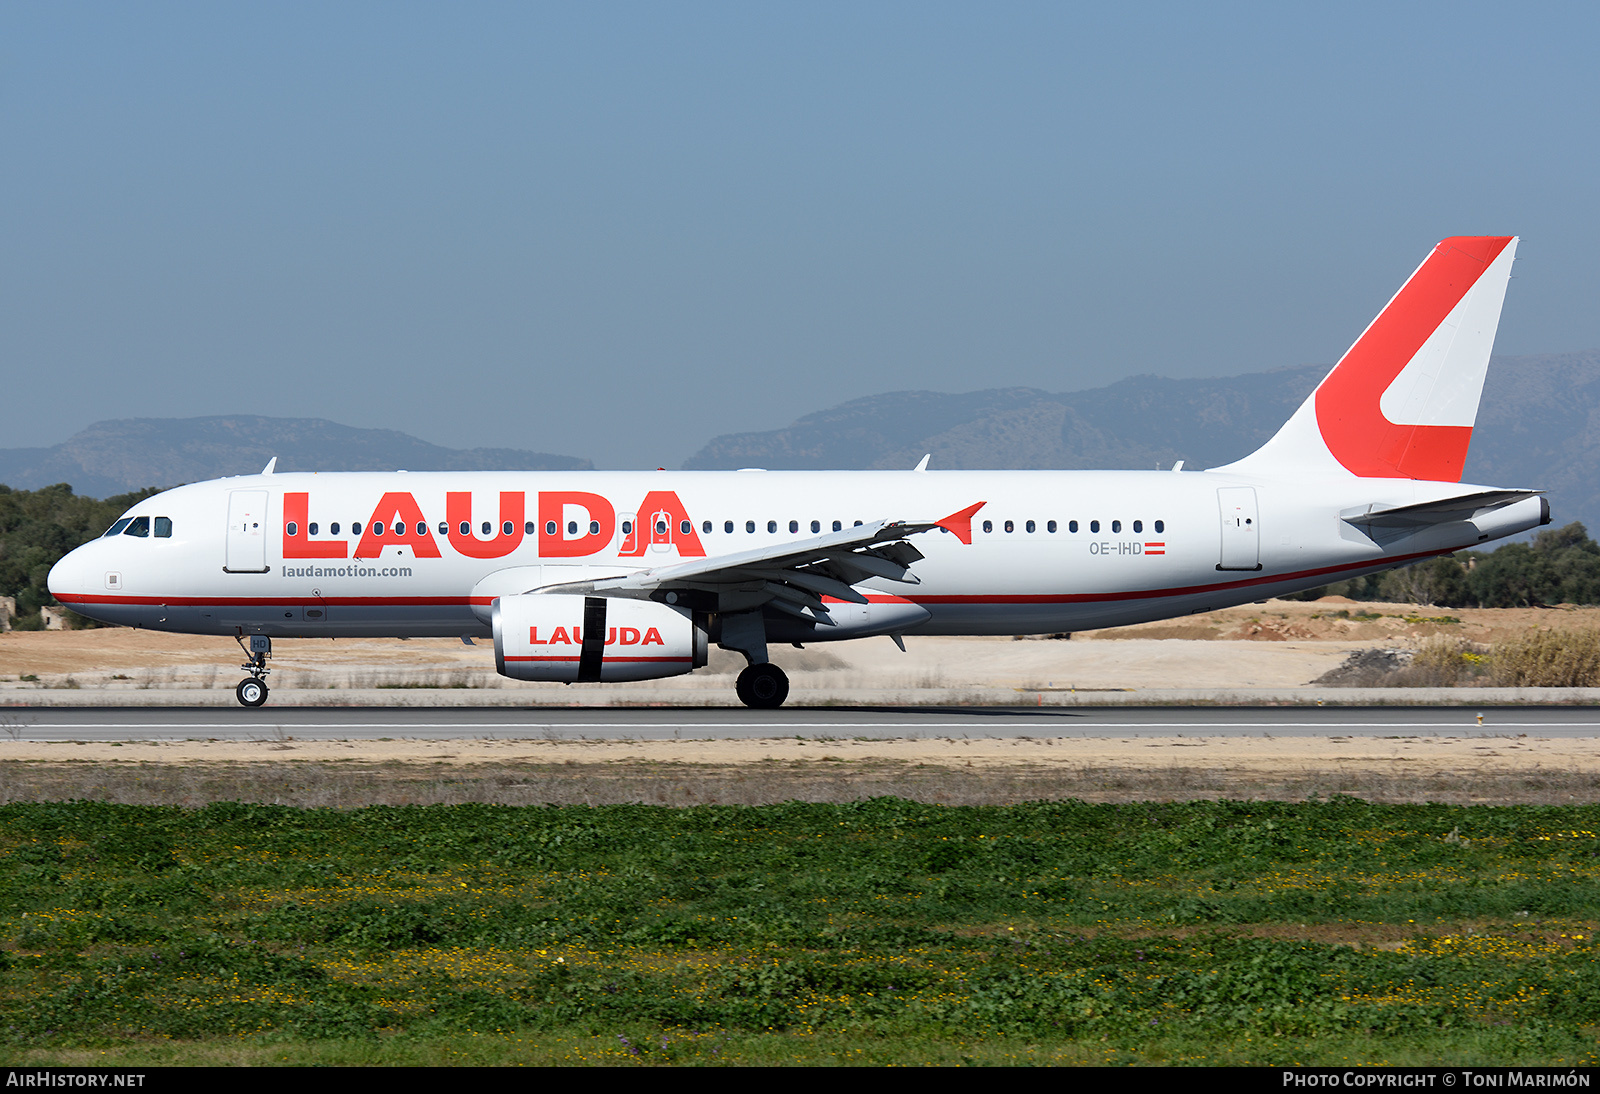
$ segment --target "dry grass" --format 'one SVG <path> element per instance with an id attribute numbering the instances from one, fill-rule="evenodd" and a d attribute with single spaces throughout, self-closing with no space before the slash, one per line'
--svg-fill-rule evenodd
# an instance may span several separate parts
<path id="1" fill-rule="evenodd" d="M 1492 676 L 1495 682 L 1503 686 L 1558 687 L 1591 687 L 1600 685 L 1600 628 L 1585 628 L 1576 630 L 1538 630 L 1499 644 L 1495 649 L 1492 660 Z"/>
<path id="2" fill-rule="evenodd" d="M 199 764 L 0 761 L 0 803 L 78 800 L 196 807 L 222 800 L 327 808 L 475 803 L 510 805 L 759 805 L 787 801 L 837 803 L 887 796 L 943 805 L 1001 805 L 1025 801 L 1075 799 L 1093 802 L 1177 801 L 1237 799 L 1297 801 L 1342 794 L 1382 803 L 1569 804 L 1600 802 L 1600 774 L 1551 770 L 1398 772 L 1351 764 L 1324 771 L 1255 771 L 1201 766 L 1023 765 L 1003 769 L 958 767 L 882 760 L 848 761 L 826 756 L 815 761 L 771 761 L 759 764 L 710 764 L 653 762 L 454 764 L 435 763 L 219 762 Z"/>
<path id="3" fill-rule="evenodd" d="M 1353 653 L 1344 664 L 1319 678 L 1315 684 L 1342 687 L 1446 687 L 1469 686 L 1531 687 L 1600 687 L 1600 627 L 1565 630 L 1533 630 L 1502 641 L 1490 649 L 1461 638 L 1440 635 L 1427 639 L 1416 651 L 1372 649 Z"/>

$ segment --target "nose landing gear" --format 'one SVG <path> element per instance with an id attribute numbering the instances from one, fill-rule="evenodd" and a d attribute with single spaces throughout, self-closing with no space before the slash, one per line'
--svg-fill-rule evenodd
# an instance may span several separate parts
<path id="1" fill-rule="evenodd" d="M 240 681 L 236 688 L 236 697 L 241 705 L 252 708 L 262 706 L 268 697 L 269 691 L 264 678 L 270 671 L 265 664 L 271 653 L 271 641 L 268 635 L 250 635 L 247 646 L 244 636 L 235 637 L 248 659 L 240 666 L 250 673 L 249 677 Z"/>
<path id="2" fill-rule="evenodd" d="M 236 688 L 236 697 L 241 704 L 247 707 L 260 707 L 265 701 L 269 692 L 267 685 L 262 681 L 254 678 L 248 678 L 241 681 Z"/>

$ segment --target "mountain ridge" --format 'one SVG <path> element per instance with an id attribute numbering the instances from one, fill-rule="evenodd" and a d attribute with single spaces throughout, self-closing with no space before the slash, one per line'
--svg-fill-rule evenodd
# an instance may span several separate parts
<path id="1" fill-rule="evenodd" d="M 278 457 L 278 470 L 354 471 L 431 470 L 582 470 L 592 468 L 591 461 L 565 456 L 501 448 L 452 449 L 434 445 L 399 431 L 350 427 L 323 419 L 276 418 L 254 415 L 223 415 L 181 419 L 112 419 L 93 424 L 56 446 L 0 450 L 0 482 L 18 489 L 34 489 L 66 481 L 81 495 L 103 497 L 152 486 L 167 487 L 182 483 L 259 472 L 269 459 Z"/>
<path id="2" fill-rule="evenodd" d="M 908 468 L 930 453 L 932 469 L 1158 469 L 1182 459 L 1191 470 L 1219 466 L 1251 453 L 1273 435 L 1331 368 L 1327 365 L 1301 365 L 1223 378 L 1179 379 L 1141 375 L 1080 392 L 1052 393 L 1033 388 L 999 388 L 956 395 L 917 391 L 868 396 L 809 414 L 778 430 L 719 435 L 686 461 L 686 469 L 716 469 L 755 466 L 773 469 Z M 1579 520 L 1594 529 L 1600 523 L 1600 349 L 1573 353 L 1491 358 L 1463 481 L 1548 490 L 1557 524 Z"/>
<path id="3" fill-rule="evenodd" d="M 685 462 L 684 469 L 846 469 L 911 468 L 927 453 L 933 469 L 1159 469 L 1182 459 L 1191 470 L 1221 465 L 1247 454 L 1269 439 L 1328 371 L 1329 365 L 1301 365 L 1223 378 L 1173 379 L 1144 374 L 1080 392 L 1054 393 L 1023 386 L 960 393 L 901 391 L 865 396 L 806 414 L 782 429 L 716 436 Z M 257 472 L 274 455 L 280 470 L 581 470 L 593 467 L 589 460 L 508 448 L 448 449 L 393 430 L 359 429 L 324 420 L 234 415 L 186 419 L 118 419 L 94 424 L 55 447 L 0 449 L 0 483 L 27 490 L 66 481 L 79 493 L 99 498 L 147 487 Z M 1548 490 L 1557 524 L 1574 520 L 1600 527 L 1600 351 L 1492 358 L 1463 481 Z"/>

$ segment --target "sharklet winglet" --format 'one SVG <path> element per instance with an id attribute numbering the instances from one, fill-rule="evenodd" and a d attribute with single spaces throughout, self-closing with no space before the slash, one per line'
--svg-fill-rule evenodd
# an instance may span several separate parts
<path id="1" fill-rule="evenodd" d="M 937 527 L 941 527 L 956 535 L 963 544 L 970 545 L 972 541 L 971 521 L 973 516 L 988 502 L 981 501 L 966 508 L 934 522 Z"/>

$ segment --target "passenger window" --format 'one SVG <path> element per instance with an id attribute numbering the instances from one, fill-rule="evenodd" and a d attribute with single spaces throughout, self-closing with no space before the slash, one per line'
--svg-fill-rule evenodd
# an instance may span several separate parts
<path id="1" fill-rule="evenodd" d="M 171 518 L 159 516 L 154 520 L 154 533 L 157 538 L 170 538 L 172 534 L 172 523 Z M 315 525 L 313 525 L 313 535 L 314 533 Z"/>
<path id="2" fill-rule="evenodd" d="M 1100 523 L 1097 519 L 1090 522 L 1090 529 L 1091 533 L 1098 533 L 1100 530 Z"/>
<path id="3" fill-rule="evenodd" d="M 1029 533 L 1035 532 L 1036 528 L 1035 520 L 1028 520 L 1025 525 L 1025 530 Z"/>
<path id="4" fill-rule="evenodd" d="M 832 521 L 832 529 L 835 533 L 842 530 L 842 524 L 839 520 Z"/>
<path id="5" fill-rule="evenodd" d="M 293 537 L 298 535 L 298 524 L 292 521 L 287 523 L 285 530 L 287 535 Z"/>
<path id="6" fill-rule="evenodd" d="M 1136 533 L 1141 533 L 1143 530 L 1143 525 L 1141 520 L 1135 520 L 1132 525 L 1132 530 Z"/>
<path id="7" fill-rule="evenodd" d="M 386 527 L 380 522 L 374 521 L 371 526 L 371 534 L 380 538 L 384 533 Z"/>
<path id="8" fill-rule="evenodd" d="M 821 528 L 820 521 L 814 520 L 810 522 L 810 529 L 812 533 L 819 533 Z"/>
<path id="9" fill-rule="evenodd" d="M 170 521 L 165 518 L 157 518 L 156 529 L 157 536 L 166 535 L 170 535 Z M 308 525 L 308 536 L 315 536 L 319 534 L 319 526 L 317 522 L 313 522 Z M 166 531 L 162 532 L 163 524 L 166 526 Z"/>
<path id="10" fill-rule="evenodd" d="M 621 529 L 624 536 L 633 534 L 633 521 L 624 520 L 621 525 Z"/>
<path id="11" fill-rule="evenodd" d="M 545 527 L 545 532 L 546 536 L 552 536 L 556 535 L 557 527 L 556 522 L 552 520 L 546 522 Z"/>
<path id="12" fill-rule="evenodd" d="M 1047 531 L 1052 534 L 1056 533 L 1058 529 L 1057 523 L 1054 519 L 1047 522 Z"/>
<path id="13" fill-rule="evenodd" d="M 427 535 L 427 524 L 423 521 L 418 521 L 416 525 L 416 535 L 422 537 Z M 311 525 L 312 534 L 315 534 L 316 525 Z"/>
<path id="14" fill-rule="evenodd" d="M 1077 533 L 1079 530 L 1079 523 L 1075 520 L 1069 521 L 1069 533 Z"/>
<path id="15" fill-rule="evenodd" d="M 778 527 L 776 520 L 769 520 L 767 523 L 767 532 L 770 534 L 777 533 Z"/>
<path id="16" fill-rule="evenodd" d="M 492 523 L 486 521 L 481 524 L 481 531 L 483 536 L 488 536 L 492 534 Z"/>
<path id="17" fill-rule="evenodd" d="M 578 529 L 577 521 L 569 521 L 567 527 L 567 533 L 569 537 L 576 536 Z"/>
<path id="18" fill-rule="evenodd" d="M 1014 531 L 1014 522 L 1010 520 L 1004 521 L 1005 532 L 1009 534 Z"/>
<path id="19" fill-rule="evenodd" d="M 1120 520 L 1114 520 L 1112 523 L 1112 533 L 1120 533 L 1122 529 Z"/>
<path id="20" fill-rule="evenodd" d="M 702 523 L 702 530 L 704 534 L 711 534 L 713 530 L 713 522 L 707 520 Z"/>
<path id="21" fill-rule="evenodd" d="M 730 534 L 734 532 L 734 523 L 730 520 L 724 522 L 724 530 L 726 534 Z"/>
<path id="22" fill-rule="evenodd" d="M 536 524 L 532 521 L 526 521 L 524 525 L 524 534 L 528 536 L 534 535 L 536 530 Z M 441 535 L 443 532 L 445 526 L 441 525 Z"/>
<path id="23" fill-rule="evenodd" d="M 788 525 L 789 531 L 791 534 L 799 532 L 799 522 L 796 520 L 791 520 Z"/>
<path id="24" fill-rule="evenodd" d="M 589 527 L 589 535 L 598 535 L 600 532 L 600 526 L 599 522 L 595 520 L 591 520 Z M 709 530 L 709 522 L 707 522 L 708 526 L 708 532 Z"/>
<path id="25" fill-rule="evenodd" d="M 470 526 L 469 522 L 461 521 L 458 528 L 459 535 L 464 537 L 470 535 Z"/>
<path id="26" fill-rule="evenodd" d="M 396 521 L 394 528 L 394 532 L 397 537 L 403 537 L 406 533 L 406 525 L 401 521 Z"/>
<path id="27" fill-rule="evenodd" d="M 1158 533 L 1164 533 L 1164 521 L 1160 520 L 1154 521 L 1154 530 Z"/>
<path id="28" fill-rule="evenodd" d="M 330 526 L 330 534 L 337 536 L 340 532 L 340 526 L 339 522 L 333 522 Z M 443 526 L 441 526 L 441 535 L 444 534 Z"/>
<path id="29" fill-rule="evenodd" d="M 983 522 L 982 529 L 984 533 L 992 533 L 993 529 L 993 525 L 992 521 L 987 520 Z"/>
<path id="30" fill-rule="evenodd" d="M 755 522 L 752 520 L 747 520 L 745 524 L 747 534 L 755 532 Z"/>
<path id="31" fill-rule="evenodd" d="M 686 519 L 680 522 L 680 534 L 687 535 L 692 534 L 692 525 L 690 521 Z"/>

